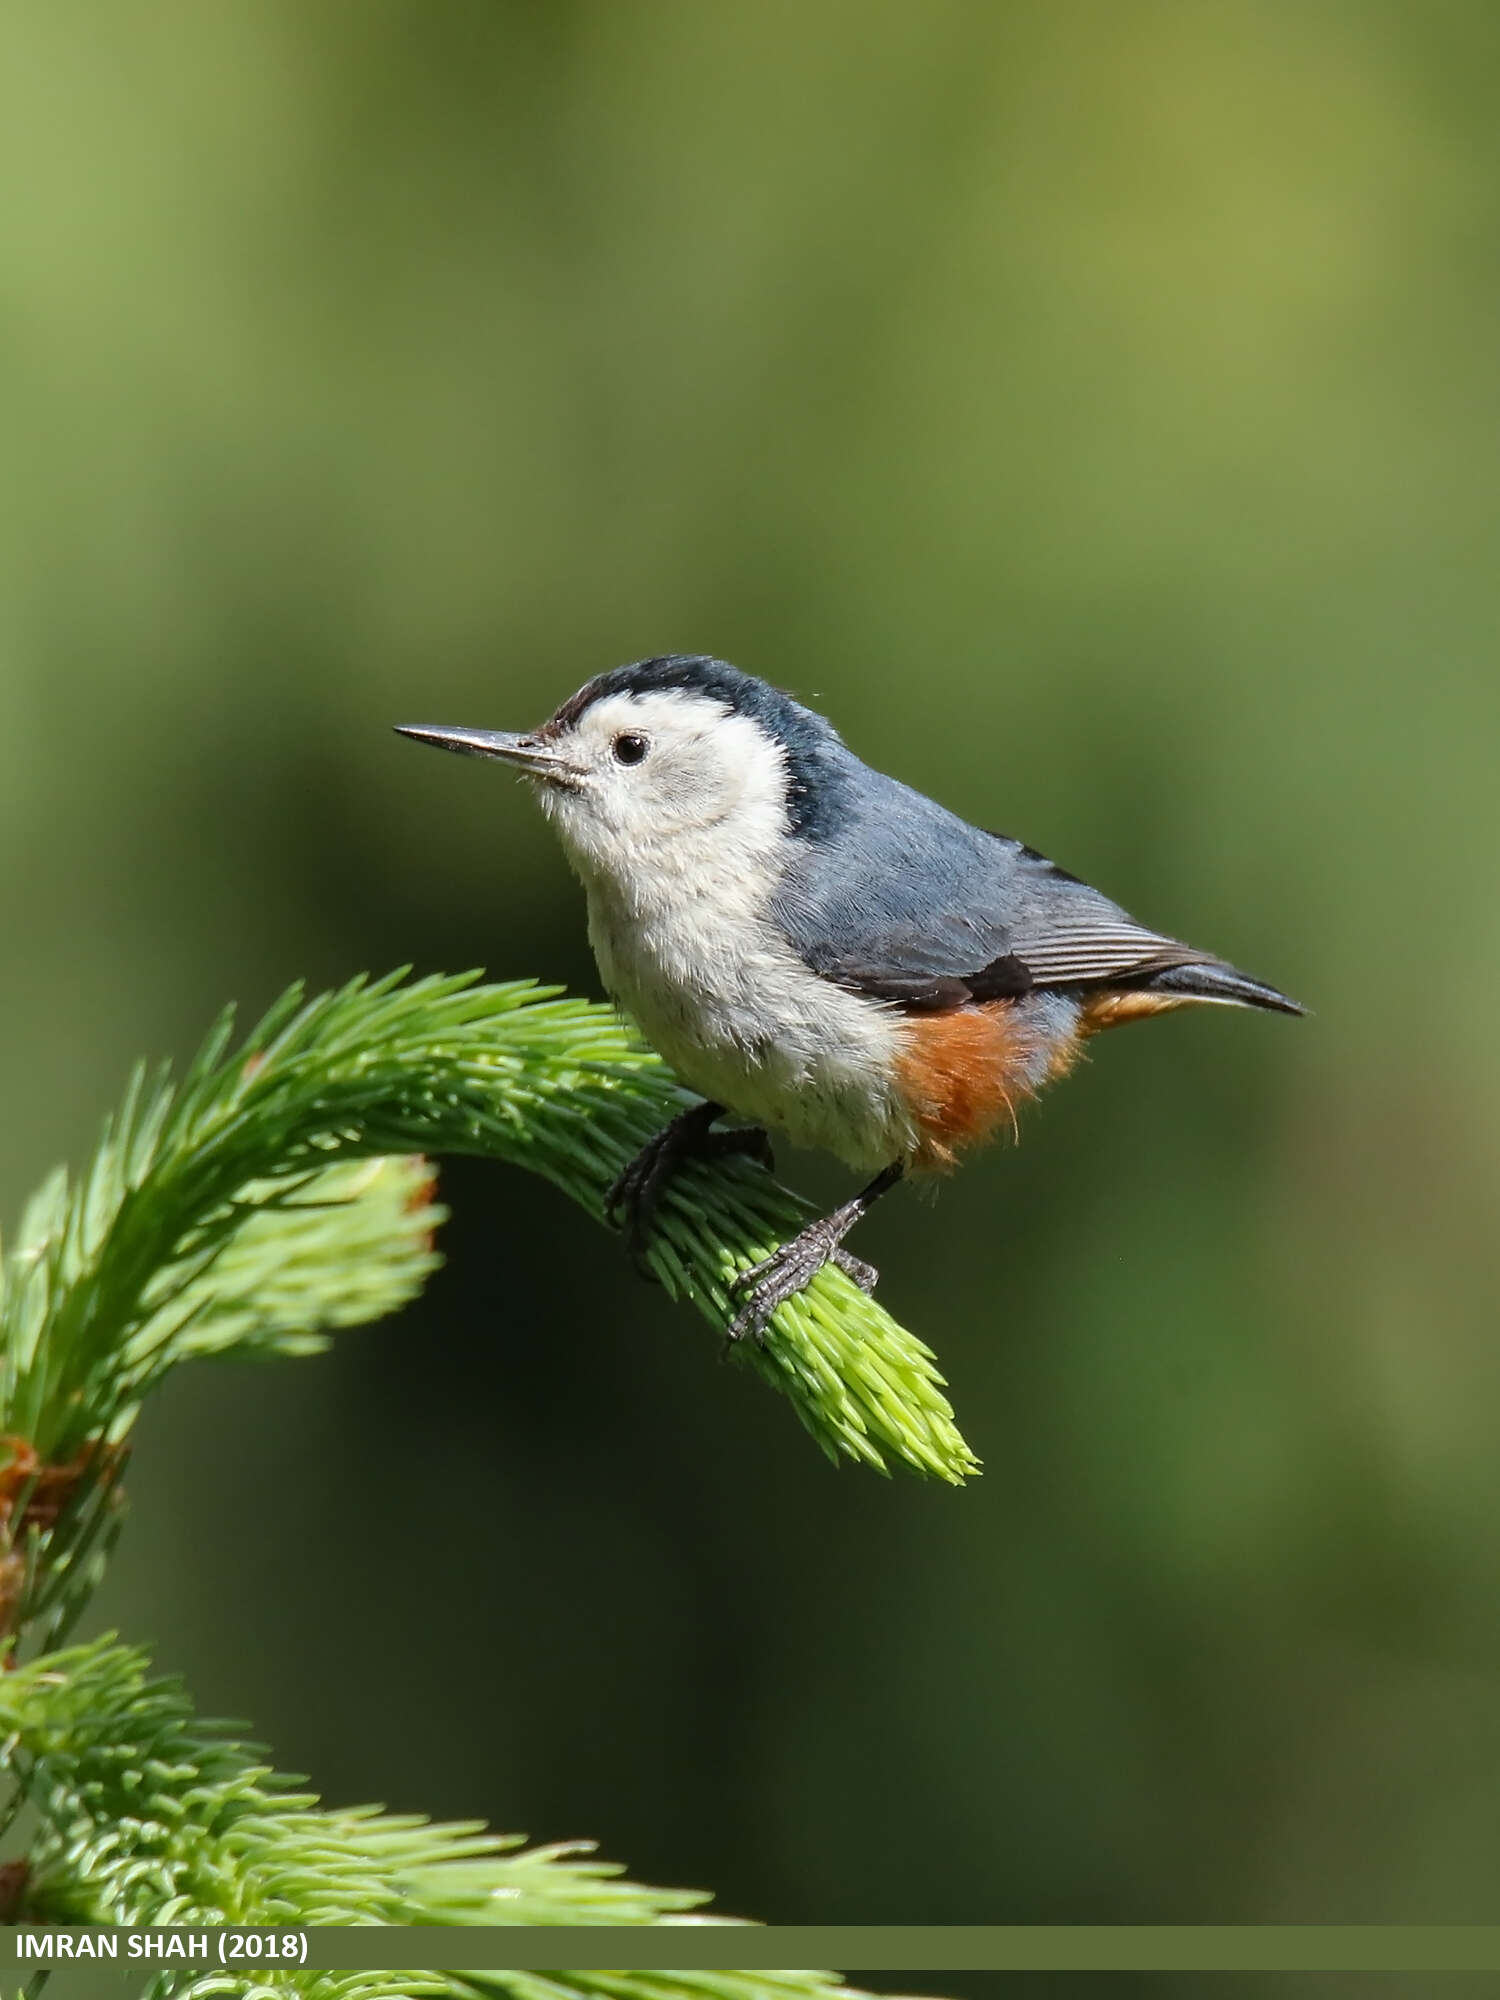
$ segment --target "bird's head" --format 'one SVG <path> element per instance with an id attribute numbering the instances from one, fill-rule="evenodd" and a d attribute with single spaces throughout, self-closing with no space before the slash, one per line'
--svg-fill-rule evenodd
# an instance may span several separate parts
<path id="1" fill-rule="evenodd" d="M 584 684 L 540 729 L 524 734 L 410 725 L 398 732 L 449 751 L 503 761 L 534 782 L 542 804 L 580 873 L 628 885 L 643 873 L 709 870 L 766 860 L 780 841 L 815 836 L 835 805 L 840 741 L 830 724 L 763 682 L 707 656 L 672 655 L 614 669 Z"/>

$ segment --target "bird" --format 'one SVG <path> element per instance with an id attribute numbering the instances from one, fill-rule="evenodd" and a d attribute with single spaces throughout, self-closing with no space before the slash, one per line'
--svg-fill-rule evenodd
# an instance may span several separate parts
<path id="1" fill-rule="evenodd" d="M 1021 841 L 972 825 L 928 796 L 862 762 L 827 719 L 769 683 L 708 654 L 664 654 L 613 668 L 587 681 L 538 729 L 524 733 L 400 724 L 400 735 L 451 752 L 500 761 L 529 780 L 585 892 L 589 938 L 606 991 L 701 1100 L 672 1119 L 629 1163 L 609 1191 L 605 1209 L 639 1251 L 669 1179 L 685 1160 L 744 1151 L 772 1165 L 770 1134 L 835 1156 L 867 1183 L 739 1279 L 729 1340 L 762 1339 L 773 1313 L 830 1261 L 870 1292 L 879 1274 L 845 1248 L 846 1235 L 898 1181 L 949 1170 L 970 1147 L 1016 1126 L 1018 1106 L 1071 1068 L 1089 1040 L 1104 1029 L 1195 1003 L 1303 1014 L 1300 1003 L 1221 958 L 1139 923 L 1105 895 Z"/>

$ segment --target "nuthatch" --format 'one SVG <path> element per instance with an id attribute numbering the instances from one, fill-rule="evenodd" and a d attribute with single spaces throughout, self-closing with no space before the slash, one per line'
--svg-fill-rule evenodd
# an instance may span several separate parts
<path id="1" fill-rule="evenodd" d="M 503 760 L 532 780 L 587 894 L 589 936 L 605 986 L 703 1102 L 674 1118 L 625 1169 L 608 1200 L 638 1246 L 668 1177 L 685 1157 L 745 1149 L 769 1160 L 768 1127 L 874 1176 L 862 1191 L 745 1275 L 731 1337 L 759 1336 L 772 1313 L 830 1259 L 870 1290 L 877 1273 L 841 1247 L 850 1228 L 904 1175 L 946 1169 L 962 1149 L 1014 1122 L 1016 1103 L 1070 1068 L 1089 1036 L 1120 1023 L 1199 1001 L 1301 1013 L 1298 1003 L 1213 956 L 1140 925 L 1106 897 L 1020 842 L 973 827 L 924 795 L 863 764 L 826 720 L 762 681 L 708 656 L 668 655 L 617 668 L 588 682 L 531 735 L 414 725 L 399 733 L 454 752 Z M 756 1127 L 713 1131 L 726 1110 Z"/>

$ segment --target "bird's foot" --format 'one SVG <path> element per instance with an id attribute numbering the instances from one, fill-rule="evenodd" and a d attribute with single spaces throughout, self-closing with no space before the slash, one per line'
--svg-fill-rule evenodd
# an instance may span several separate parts
<path id="1" fill-rule="evenodd" d="M 674 1173 L 687 1159 L 746 1154 L 774 1171 L 774 1157 L 768 1133 L 758 1128 L 737 1128 L 722 1132 L 711 1131 L 713 1120 L 722 1114 L 723 1106 L 706 1101 L 678 1115 L 640 1149 L 609 1188 L 604 1201 L 605 1216 L 619 1222 L 632 1255 L 641 1257 L 661 1196 Z"/>
<path id="2" fill-rule="evenodd" d="M 687 1152 L 678 1129 L 680 1121 L 675 1119 L 649 1140 L 624 1168 L 604 1196 L 605 1218 L 619 1224 L 632 1253 L 639 1254 L 663 1185 Z"/>
<path id="3" fill-rule="evenodd" d="M 873 1266 L 843 1249 L 841 1239 L 856 1218 L 840 1210 L 812 1224 L 768 1258 L 740 1275 L 733 1288 L 744 1300 L 726 1332 L 726 1346 L 748 1338 L 760 1344 L 769 1321 L 779 1306 L 802 1290 L 825 1264 L 834 1264 L 867 1294 L 874 1291 L 879 1273 Z"/>
<path id="4" fill-rule="evenodd" d="M 863 1291 L 872 1295 L 879 1281 L 879 1270 L 867 1261 L 856 1256 L 841 1247 L 836 1247 L 829 1259 Z"/>

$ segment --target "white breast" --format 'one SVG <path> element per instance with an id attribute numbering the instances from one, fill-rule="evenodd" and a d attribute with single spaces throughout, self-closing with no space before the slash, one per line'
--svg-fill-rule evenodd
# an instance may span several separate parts
<path id="1" fill-rule="evenodd" d="M 605 985 L 689 1086 L 801 1145 L 830 1151 L 858 1170 L 875 1170 L 907 1152 L 915 1140 L 910 1120 L 889 1086 L 900 1044 L 899 1018 L 811 974 L 760 913 L 744 879 L 708 893 L 684 893 L 651 909 L 625 908 L 606 884 L 589 887 L 589 934 Z"/>

